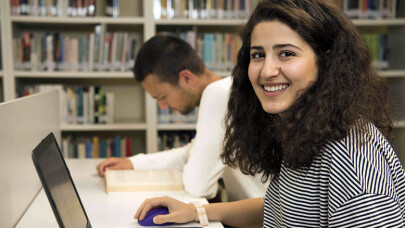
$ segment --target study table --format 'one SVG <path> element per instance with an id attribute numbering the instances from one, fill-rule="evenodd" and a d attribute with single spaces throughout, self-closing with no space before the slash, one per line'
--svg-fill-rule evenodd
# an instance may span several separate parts
<path id="1" fill-rule="evenodd" d="M 133 218 L 137 209 L 146 198 L 162 196 L 166 195 L 187 203 L 193 201 L 197 200 L 204 204 L 208 203 L 205 198 L 196 198 L 191 196 L 184 192 L 148 192 L 126 193 L 113 193 L 107 194 L 105 187 L 105 180 L 98 175 L 95 167 L 103 160 L 101 159 L 65 159 L 71 175 L 89 219 L 93 228 L 128 227 L 145 227 L 139 225 L 137 221 Z M 19 228 L 26 228 L 39 227 L 43 228 L 54 227 L 59 227 L 43 188 L 41 189 L 39 193 L 29 207 L 16 227 Z M 173 227 L 203 227 L 198 223 L 193 222 L 185 224 L 174 224 Z M 208 227 L 223 228 L 221 222 L 211 222 Z"/>

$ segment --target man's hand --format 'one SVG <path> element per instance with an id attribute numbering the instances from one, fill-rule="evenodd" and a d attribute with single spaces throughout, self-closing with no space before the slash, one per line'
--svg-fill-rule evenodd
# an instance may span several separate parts
<path id="1" fill-rule="evenodd" d="M 123 169 L 134 169 L 130 160 L 126 158 L 122 158 L 112 157 L 104 161 L 99 164 L 96 168 L 99 174 L 99 175 L 103 177 L 106 170 L 110 169 L 114 170 Z"/>

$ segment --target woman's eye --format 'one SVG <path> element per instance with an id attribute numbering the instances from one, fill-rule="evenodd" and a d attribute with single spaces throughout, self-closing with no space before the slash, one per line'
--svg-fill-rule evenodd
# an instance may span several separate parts
<path id="1" fill-rule="evenodd" d="M 280 56 L 282 57 L 286 57 L 295 56 L 295 53 L 294 53 L 290 51 L 284 51 L 282 52 L 281 52 Z"/>
<path id="2" fill-rule="evenodd" d="M 251 56 L 252 59 L 256 59 L 263 58 L 265 55 L 264 54 L 259 52 L 254 52 L 256 53 L 252 53 Z"/>

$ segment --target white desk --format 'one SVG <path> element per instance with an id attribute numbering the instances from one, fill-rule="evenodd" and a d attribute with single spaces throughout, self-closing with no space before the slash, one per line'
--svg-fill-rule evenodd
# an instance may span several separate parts
<path id="1" fill-rule="evenodd" d="M 137 209 L 144 199 L 157 196 L 162 196 L 167 195 L 184 202 L 189 202 L 197 199 L 203 203 L 207 203 L 207 200 L 203 198 L 195 198 L 190 196 L 184 192 L 156 192 L 134 193 L 122 193 L 106 194 L 104 179 L 99 177 L 95 168 L 97 164 L 102 160 L 98 159 L 69 159 L 66 161 L 69 168 L 76 187 L 93 228 L 122 227 L 141 227 L 133 217 Z M 45 193 L 42 189 L 17 225 L 17 228 L 26 228 L 39 227 L 43 228 L 54 227 L 59 227 Z M 176 224 L 175 227 L 203 227 L 196 223 L 189 223 L 182 225 Z M 210 227 L 219 227 L 223 228 L 222 224 L 218 222 L 210 222 Z"/>

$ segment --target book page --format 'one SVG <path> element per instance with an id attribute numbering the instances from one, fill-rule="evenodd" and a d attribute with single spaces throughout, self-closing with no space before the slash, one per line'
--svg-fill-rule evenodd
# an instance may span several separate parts
<path id="1" fill-rule="evenodd" d="M 137 191 L 183 191 L 182 175 L 180 171 L 176 170 L 106 170 L 106 182 L 107 192 L 118 191 L 124 192 Z"/>

